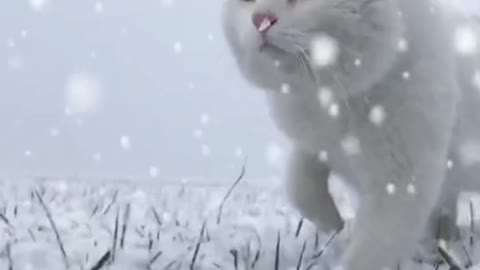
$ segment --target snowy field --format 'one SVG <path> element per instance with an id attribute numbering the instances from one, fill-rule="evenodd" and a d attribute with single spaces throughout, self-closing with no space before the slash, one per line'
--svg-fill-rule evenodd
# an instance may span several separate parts
<path id="1" fill-rule="evenodd" d="M 126 183 L 101 183 L 71 182 L 51 180 L 32 182 L 0 181 L 0 269 L 28 270 L 39 269 L 204 269 L 329 269 L 337 260 L 345 234 L 331 235 L 318 235 L 310 223 L 302 220 L 298 213 L 289 207 L 282 190 L 269 190 L 240 183 L 224 201 L 230 187 L 213 186 L 177 185 L 154 186 L 145 184 L 136 186 Z M 457 243 L 447 257 L 456 255 L 460 264 L 469 265 L 477 244 L 477 236 L 473 237 L 472 246 L 470 230 L 464 230 L 464 243 Z M 430 263 L 415 263 L 414 269 L 435 269 Z M 438 269 L 449 269 L 447 264 L 441 264 Z M 471 220 L 467 217 L 463 222 L 469 224 Z"/>

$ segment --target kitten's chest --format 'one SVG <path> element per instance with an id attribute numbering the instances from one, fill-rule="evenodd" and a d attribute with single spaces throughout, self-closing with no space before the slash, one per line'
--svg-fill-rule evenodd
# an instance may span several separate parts
<path id="1" fill-rule="evenodd" d="M 290 94 L 273 94 L 269 96 L 272 116 L 278 128 L 288 137 L 297 144 L 311 151 L 336 151 L 341 147 L 342 139 L 348 136 L 353 121 L 357 121 L 355 115 L 359 113 L 345 101 L 338 102 L 334 100 L 323 97 L 317 93 L 313 93 L 310 95 L 296 95 L 292 93 Z"/>

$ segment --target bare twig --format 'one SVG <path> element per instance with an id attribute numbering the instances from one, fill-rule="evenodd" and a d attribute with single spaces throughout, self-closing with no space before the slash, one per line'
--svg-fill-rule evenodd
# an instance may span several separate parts
<path id="1" fill-rule="evenodd" d="M 232 185 L 223 199 L 219 207 L 217 217 L 217 224 L 220 224 L 221 220 L 221 217 L 224 205 L 227 200 L 235 188 L 240 182 L 243 178 L 245 174 L 246 166 L 246 158 L 242 166 L 242 168 L 240 174 L 236 180 Z"/>
<path id="2" fill-rule="evenodd" d="M 48 208 L 39 192 L 35 190 L 34 192 L 40 203 L 46 215 L 53 230 L 60 250 L 64 261 L 65 267 L 67 270 L 69 267 L 69 261 L 65 250 L 64 245 L 52 216 L 50 211 Z"/>

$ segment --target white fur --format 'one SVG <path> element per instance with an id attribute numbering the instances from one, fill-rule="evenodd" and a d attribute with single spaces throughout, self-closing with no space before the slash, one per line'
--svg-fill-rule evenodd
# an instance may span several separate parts
<path id="1" fill-rule="evenodd" d="M 455 26 L 462 21 L 426 0 L 297 0 L 292 3 L 286 0 L 261 0 L 247 2 L 240 0 L 226 0 L 224 15 L 225 34 L 240 71 L 252 84 L 265 91 L 277 127 L 290 139 L 294 147 L 288 177 L 288 190 L 295 205 L 322 230 L 339 230 L 343 223 L 327 189 L 327 179 L 331 170 L 340 173 L 355 186 L 360 196 L 360 206 L 356 218 L 354 232 L 343 262 L 344 270 L 367 270 L 394 269 L 399 262 L 411 255 L 426 226 L 431 234 L 437 224 L 446 225 L 443 235 L 448 238 L 454 235 L 453 217 L 456 213 L 456 198 L 462 189 L 479 190 L 480 165 L 462 164 L 457 150 L 467 140 L 479 141 L 480 137 L 480 97 L 472 82 L 472 76 L 479 62 L 475 57 L 457 56 L 453 40 Z M 331 37 L 340 47 L 336 62 L 326 67 L 305 66 L 295 48 L 304 48 L 306 55 L 310 54 L 308 42 L 319 36 Z M 272 47 L 260 50 L 262 38 L 251 22 L 252 12 L 267 11 L 277 14 L 279 20 L 267 33 L 265 39 Z M 333 98 L 319 101 L 320 88 L 331 89 Z M 296 38 L 286 40 L 283 35 L 286 29 Z M 454 166 L 447 171 L 447 161 L 450 157 Z M 377 108 L 376 120 L 372 121 L 372 108 Z M 285 93 L 281 90 L 286 83 L 291 91 Z M 319 156 L 321 152 L 329 154 L 324 161 Z"/>

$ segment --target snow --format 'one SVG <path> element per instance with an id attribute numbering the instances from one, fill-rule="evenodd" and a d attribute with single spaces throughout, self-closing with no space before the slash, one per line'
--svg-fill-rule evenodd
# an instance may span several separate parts
<path id="1" fill-rule="evenodd" d="M 396 188 L 395 184 L 391 183 L 388 183 L 386 186 L 386 190 L 389 195 L 391 195 L 395 194 L 396 190 Z"/>
<path id="2" fill-rule="evenodd" d="M 124 135 L 120 137 L 120 142 L 121 148 L 125 150 L 129 150 L 131 147 L 131 141 L 129 136 Z"/>
<path id="3" fill-rule="evenodd" d="M 463 26 L 459 26 L 456 30 L 454 38 L 454 42 L 455 46 L 456 49 L 459 54 L 467 56 L 472 55 L 476 53 L 478 48 L 478 36 L 474 29 L 471 28 L 473 27 L 469 25 L 465 25 Z"/>
<path id="4" fill-rule="evenodd" d="M 340 143 L 343 150 L 347 156 L 352 156 L 360 154 L 360 144 L 359 139 L 351 135 L 347 135 L 346 137 L 342 139 Z"/>
<path id="5" fill-rule="evenodd" d="M 323 87 L 319 89 L 318 94 L 318 98 L 322 107 L 326 107 L 330 105 L 333 99 L 333 93 L 329 88 Z"/>
<path id="6" fill-rule="evenodd" d="M 227 191 L 227 186 L 189 185 L 184 184 L 172 185 L 149 182 L 133 184 L 135 182 L 75 182 L 63 180 L 25 181 L 0 181 L 0 214 L 6 219 L 0 219 L 0 269 L 8 269 L 9 259 L 16 269 L 65 269 L 64 262 L 55 234 L 44 210 L 34 192 L 38 192 L 52 217 L 65 250 L 69 269 L 91 269 L 107 251 L 115 251 L 115 258 L 107 269 L 167 269 L 169 264 L 174 264 L 173 269 L 190 269 L 190 264 L 195 260 L 194 269 L 274 269 L 278 244 L 279 269 L 296 269 L 303 245 L 305 243 L 301 270 L 313 264 L 313 269 L 330 269 L 336 266 L 348 232 L 342 232 L 328 245 L 325 245 L 331 234 L 318 234 L 311 223 L 302 219 L 298 212 L 289 206 L 283 190 L 241 183 L 225 202 L 219 225 L 216 221 L 220 206 Z M 343 195 L 337 197 L 343 216 L 352 216 L 351 211 L 345 204 L 351 203 L 351 197 Z M 459 245 L 452 250 L 461 260 L 465 259 Z M 477 257 L 469 245 L 465 246 L 476 263 Z M 432 265 L 423 264 L 415 269 L 434 269 Z M 464 224 L 470 223 L 463 209 Z M 325 253 L 317 258 L 313 257 L 323 249 Z M 334 186 L 337 190 L 342 188 L 338 181 Z M 193 259 L 198 245 L 198 255 Z M 203 223 L 206 227 L 201 234 Z M 235 256 L 238 266 L 234 266 Z M 441 270 L 448 268 L 442 264 Z"/>
<path id="7" fill-rule="evenodd" d="M 369 121 L 375 125 L 379 126 L 383 124 L 385 120 L 386 116 L 385 110 L 383 106 L 377 105 L 374 105 L 370 111 L 369 116 Z"/>
<path id="8" fill-rule="evenodd" d="M 277 143 L 271 142 L 266 146 L 265 153 L 265 157 L 267 164 L 273 167 L 279 168 L 286 163 L 286 155 L 287 154 L 285 149 Z"/>
<path id="9" fill-rule="evenodd" d="M 173 48 L 174 52 L 177 54 L 178 54 L 182 53 L 183 49 L 183 46 L 181 42 L 178 41 L 174 43 Z"/>
<path id="10" fill-rule="evenodd" d="M 32 9 L 36 12 L 40 12 L 44 10 L 47 6 L 48 5 L 50 4 L 50 0 L 30 0 L 30 5 Z"/>
<path id="11" fill-rule="evenodd" d="M 323 162 L 326 162 L 328 159 L 328 152 L 323 150 L 318 154 L 318 156 L 319 160 Z"/>
<path id="12" fill-rule="evenodd" d="M 326 35 L 320 35 L 313 38 L 311 44 L 311 50 L 310 48 L 311 53 L 312 63 L 318 67 L 322 67 L 334 64 L 336 62 L 339 52 L 338 44 L 333 38 Z"/>
<path id="13" fill-rule="evenodd" d="M 328 108 L 328 112 L 331 117 L 336 118 L 338 117 L 340 112 L 340 108 L 338 104 L 336 103 L 332 103 L 334 104 L 330 104 Z"/>
<path id="14" fill-rule="evenodd" d="M 92 75 L 88 73 L 75 73 L 70 75 L 67 79 L 65 89 L 66 87 L 66 103 L 70 113 L 75 114 L 83 114 L 92 113 L 98 109 L 101 104 L 102 88 L 97 78 Z"/>

